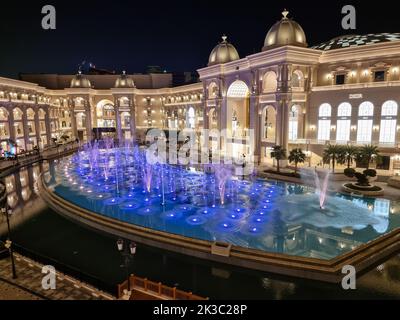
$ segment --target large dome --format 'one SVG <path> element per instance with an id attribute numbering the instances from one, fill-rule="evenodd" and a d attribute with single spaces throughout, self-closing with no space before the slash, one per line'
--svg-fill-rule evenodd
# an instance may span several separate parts
<path id="1" fill-rule="evenodd" d="M 219 43 L 212 51 L 209 58 L 208 66 L 209 66 L 226 63 L 240 59 L 237 51 L 234 46 L 227 41 L 226 35 L 222 36 L 222 42 Z"/>
<path id="2" fill-rule="evenodd" d="M 89 80 L 84 76 L 83 76 L 81 71 L 78 72 L 78 73 L 71 81 L 70 87 L 73 88 L 91 88 L 91 84 Z"/>
<path id="3" fill-rule="evenodd" d="M 123 73 L 117 79 L 115 83 L 115 88 L 133 88 L 135 87 L 133 79 L 127 76 L 125 71 L 123 71 Z"/>
<path id="4" fill-rule="evenodd" d="M 286 9 L 282 12 L 283 18 L 272 26 L 267 35 L 264 44 L 263 51 L 267 50 L 281 46 L 290 45 L 303 47 L 307 47 L 306 37 L 304 32 L 302 28 L 298 23 L 291 19 L 287 17 L 289 13 Z"/>

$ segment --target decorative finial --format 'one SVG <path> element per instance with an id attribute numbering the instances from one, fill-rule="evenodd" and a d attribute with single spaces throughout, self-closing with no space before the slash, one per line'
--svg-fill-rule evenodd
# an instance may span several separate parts
<path id="1" fill-rule="evenodd" d="M 286 10 L 286 7 L 282 13 L 283 17 L 283 19 L 289 19 L 287 17 L 289 13 L 290 12 Z"/>
<path id="2" fill-rule="evenodd" d="M 227 38 L 227 37 L 224 33 L 222 37 L 223 42 L 226 42 Z"/>
<path id="3" fill-rule="evenodd" d="M 124 69 L 122 72 L 123 75 L 126 75 L 126 71 Z"/>

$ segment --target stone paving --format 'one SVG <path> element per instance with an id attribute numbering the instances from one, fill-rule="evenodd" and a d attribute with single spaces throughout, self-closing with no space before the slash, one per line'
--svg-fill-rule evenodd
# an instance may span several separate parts
<path id="1" fill-rule="evenodd" d="M 42 269 L 41 265 L 19 255 L 15 254 L 16 261 L 17 279 L 12 279 L 11 267 L 11 263 L 9 258 L 0 259 L 0 300 L 39 300 L 43 299 L 56 300 L 113 300 L 115 298 L 90 286 L 63 274 L 57 273 L 56 290 L 44 290 L 42 287 L 42 280 L 45 275 L 41 273 Z"/>

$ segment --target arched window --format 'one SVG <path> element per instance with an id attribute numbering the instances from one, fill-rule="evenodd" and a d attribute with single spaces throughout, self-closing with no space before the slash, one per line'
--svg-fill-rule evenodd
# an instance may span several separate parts
<path id="1" fill-rule="evenodd" d="M 227 95 L 227 97 L 234 98 L 243 98 L 248 97 L 249 93 L 249 91 L 248 87 L 245 82 L 244 82 L 240 80 L 236 80 L 236 81 L 232 83 L 228 90 Z"/>
<path id="2" fill-rule="evenodd" d="M 35 117 L 35 113 L 33 109 L 32 108 L 28 108 L 27 111 L 27 119 L 29 120 L 33 120 Z"/>
<path id="3" fill-rule="evenodd" d="M 337 141 L 346 142 L 350 140 L 351 122 L 352 107 L 350 103 L 343 103 L 339 105 L 338 110 L 338 116 L 336 132 L 337 134 L 336 139 Z"/>
<path id="4" fill-rule="evenodd" d="M 303 81 L 304 77 L 302 72 L 299 70 L 295 70 L 292 75 L 291 83 L 293 88 L 299 88 L 303 87 Z"/>
<path id="5" fill-rule="evenodd" d="M 332 109 L 330 104 L 326 103 L 325 103 L 321 105 L 319 109 L 319 117 L 331 117 Z"/>
<path id="6" fill-rule="evenodd" d="M 218 85 L 214 82 L 213 82 L 209 85 L 208 90 L 208 95 L 210 99 L 217 98 L 218 96 Z"/>
<path id="7" fill-rule="evenodd" d="M 293 106 L 292 106 L 289 119 L 289 140 L 292 141 L 296 141 L 298 137 L 298 120 L 300 107 L 295 105 Z"/>
<path id="8" fill-rule="evenodd" d="M 120 116 L 121 118 L 121 126 L 123 129 L 127 129 L 130 128 L 130 113 L 128 112 L 122 112 Z"/>
<path id="9" fill-rule="evenodd" d="M 13 113 L 14 121 L 22 121 L 23 112 L 20 110 L 22 109 L 16 108 L 14 110 L 13 108 Z"/>
<path id="10" fill-rule="evenodd" d="M 276 140 L 276 112 L 274 107 L 272 106 L 268 106 L 263 109 L 263 140 L 274 143 Z"/>
<path id="11" fill-rule="evenodd" d="M 193 107 L 190 107 L 187 114 L 187 124 L 188 128 L 194 129 L 195 127 L 196 118 L 195 111 Z"/>
<path id="12" fill-rule="evenodd" d="M 264 93 L 271 92 L 276 92 L 277 88 L 277 77 L 275 72 L 271 71 L 265 74 L 263 80 L 263 91 Z"/>
<path id="13" fill-rule="evenodd" d="M 386 101 L 382 106 L 381 116 L 380 135 L 380 143 L 395 143 L 396 135 L 397 118 L 398 110 L 398 104 L 394 101 Z"/>
<path id="14" fill-rule="evenodd" d="M 368 102 L 363 102 L 359 107 L 359 116 L 357 132 L 357 142 L 360 143 L 370 143 L 372 138 L 373 117 L 374 113 L 374 106 L 372 103 L 367 101 Z"/>
<path id="15" fill-rule="evenodd" d="M 332 108 L 330 104 L 326 103 L 325 103 L 320 106 L 319 111 L 318 132 L 318 140 L 322 140 L 321 141 L 325 140 L 330 140 L 331 124 L 331 118 Z"/>

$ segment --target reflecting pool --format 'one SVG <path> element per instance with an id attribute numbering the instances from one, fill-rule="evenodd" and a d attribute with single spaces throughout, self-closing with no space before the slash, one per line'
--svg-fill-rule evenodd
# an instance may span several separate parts
<path id="1" fill-rule="evenodd" d="M 45 175 L 45 182 L 58 195 L 79 206 L 108 217 L 144 227 L 197 239 L 226 242 L 238 246 L 283 254 L 324 259 L 330 259 L 354 249 L 391 231 L 400 226 L 399 203 L 383 199 L 355 198 L 338 194 L 329 194 L 323 211 L 319 206 L 319 197 L 314 188 L 294 184 L 256 179 L 243 180 L 230 176 L 228 169 L 219 167 L 197 169 L 172 165 L 149 164 L 144 153 L 137 148 L 105 149 L 95 149 L 91 148 L 54 163 Z"/>

